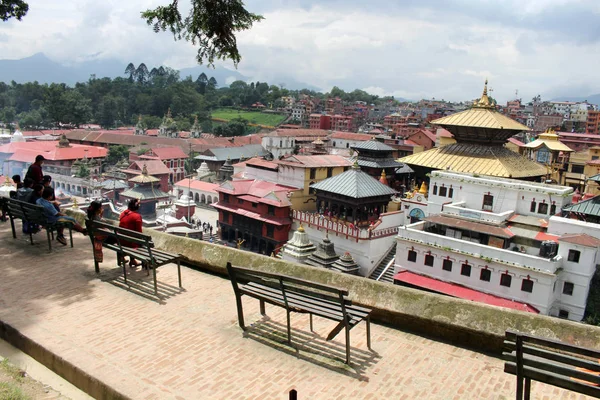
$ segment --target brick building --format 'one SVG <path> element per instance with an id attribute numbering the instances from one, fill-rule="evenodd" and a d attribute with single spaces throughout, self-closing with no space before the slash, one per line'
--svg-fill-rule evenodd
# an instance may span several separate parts
<path id="1" fill-rule="evenodd" d="M 600 129 L 599 131 L 600 123 L 600 111 L 598 111 L 588 110 L 587 116 L 586 127 L 586 133 L 589 134 L 600 134 Z"/>

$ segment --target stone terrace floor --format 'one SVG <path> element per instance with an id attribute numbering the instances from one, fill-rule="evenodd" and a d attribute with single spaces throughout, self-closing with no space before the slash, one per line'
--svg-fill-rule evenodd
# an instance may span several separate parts
<path id="1" fill-rule="evenodd" d="M 514 399 L 516 377 L 503 373 L 503 363 L 500 359 L 376 324 L 372 326 L 373 353 L 366 348 L 365 329 L 363 322 L 351 331 L 353 365 L 347 368 L 343 362 L 344 348 L 343 333 L 330 344 L 323 339 L 334 323 L 315 317 L 315 335 L 308 329 L 308 316 L 292 314 L 294 348 L 285 345 L 285 311 L 267 305 L 268 318 L 261 319 L 257 301 L 250 299 L 244 301 L 247 324 L 254 323 L 245 337 L 238 326 L 233 292 L 229 280 L 186 268 L 182 270 L 184 291 L 178 289 L 174 264 L 157 270 L 162 300 L 152 300 L 151 280 L 140 272 L 133 272 L 129 278 L 139 280 L 128 291 L 116 267 L 114 253 L 106 251 L 101 276 L 94 274 L 90 241 L 75 232 L 75 248 L 63 247 L 56 243 L 55 251 L 48 253 L 44 234 L 37 234 L 37 246 L 30 246 L 21 235 L 13 241 L 8 223 L 0 223 L 0 319 L 16 328 L 30 338 L 126 395 L 136 399 L 286 399 L 290 389 L 296 388 L 301 399 Z M 579 399 L 585 397 L 537 383 L 532 384 L 533 399 Z"/>

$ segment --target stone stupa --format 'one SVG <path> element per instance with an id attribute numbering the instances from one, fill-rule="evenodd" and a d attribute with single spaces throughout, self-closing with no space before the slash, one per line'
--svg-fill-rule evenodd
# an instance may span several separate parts
<path id="1" fill-rule="evenodd" d="M 310 240 L 302 225 L 294 233 L 292 238 L 284 245 L 279 253 L 280 258 L 287 261 L 291 261 L 306 264 L 307 260 L 317 249 L 315 245 Z"/>
<path id="2" fill-rule="evenodd" d="M 307 258 L 306 264 L 311 265 L 316 267 L 329 268 L 338 260 L 339 256 L 335 252 L 334 245 L 329 239 L 327 233 L 320 244 L 319 242 L 318 249 L 314 253 Z"/>
<path id="3" fill-rule="evenodd" d="M 333 270 L 353 275 L 357 275 L 358 273 L 359 267 L 354 260 L 352 256 L 349 252 L 347 252 L 343 255 L 335 262 L 330 266 L 330 269 Z"/>

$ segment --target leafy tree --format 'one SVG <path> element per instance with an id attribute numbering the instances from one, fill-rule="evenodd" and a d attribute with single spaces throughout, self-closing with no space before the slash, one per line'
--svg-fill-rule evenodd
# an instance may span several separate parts
<path id="1" fill-rule="evenodd" d="M 208 82 L 207 88 L 211 90 L 215 90 L 216 89 L 218 85 L 216 79 L 213 77 L 211 77 Z"/>
<path id="2" fill-rule="evenodd" d="M 130 62 L 127 66 L 124 73 L 126 75 L 128 75 L 128 78 L 130 82 L 133 82 L 136 71 L 136 69 L 133 63 Z"/>
<path id="3" fill-rule="evenodd" d="M 208 84 L 208 80 L 207 76 L 204 72 L 199 75 L 199 76 L 196 81 L 197 90 L 200 94 L 204 94 L 206 90 L 206 88 Z"/>
<path id="4" fill-rule="evenodd" d="M 192 7 L 187 17 L 182 17 L 179 9 L 178 0 L 172 0 L 169 5 L 147 10 L 141 14 L 148 24 L 153 26 L 155 32 L 170 30 L 177 41 L 183 39 L 199 46 L 197 60 L 201 65 L 205 60 L 212 66 L 217 59 L 231 59 L 236 66 L 241 59 L 237 46 L 236 33 L 251 28 L 254 22 L 262 20 L 262 16 L 248 12 L 244 7 L 242 0 L 191 0 Z"/>
<path id="5" fill-rule="evenodd" d="M 80 178 L 88 178 L 90 175 L 90 170 L 86 164 L 81 164 L 78 171 L 77 170 L 76 176 Z"/>
<path id="6" fill-rule="evenodd" d="M 91 101 L 83 96 L 78 90 L 74 90 L 63 93 L 61 101 L 64 103 L 64 115 L 65 121 L 74 124 L 78 127 L 82 124 L 90 120 L 92 114 Z"/>
<path id="7" fill-rule="evenodd" d="M 6 21 L 11 18 L 15 18 L 20 21 L 22 17 L 25 16 L 28 11 L 29 7 L 25 1 L 21 0 L 0 0 L 0 19 Z"/>
<path id="8" fill-rule="evenodd" d="M 126 146 L 122 145 L 110 145 L 109 148 L 106 159 L 106 163 L 110 165 L 114 165 L 123 160 L 128 160 L 129 156 L 129 150 Z"/>
<path id="9" fill-rule="evenodd" d="M 135 75 L 138 83 L 143 84 L 148 80 L 149 76 L 149 72 L 147 67 L 144 63 L 140 63 L 135 72 Z"/>
<path id="10" fill-rule="evenodd" d="M 114 127 L 116 122 L 118 113 L 117 108 L 117 100 L 112 96 L 105 96 L 102 100 L 99 106 L 97 116 L 97 120 L 100 125 L 104 128 L 110 128 Z"/>

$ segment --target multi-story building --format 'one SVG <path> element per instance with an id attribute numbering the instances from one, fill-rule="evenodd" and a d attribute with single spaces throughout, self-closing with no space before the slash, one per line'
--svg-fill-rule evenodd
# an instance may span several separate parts
<path id="1" fill-rule="evenodd" d="M 310 114 L 309 119 L 309 129 L 327 129 L 325 130 L 331 129 L 331 117 L 330 115 L 318 114 Z"/>
<path id="2" fill-rule="evenodd" d="M 583 319 L 590 284 L 596 265 L 600 260 L 600 226 L 559 217 L 561 209 L 571 203 L 573 189 L 568 187 L 450 172 L 434 171 L 431 175 L 426 215 L 421 221 L 400 228 L 397 240 L 395 281 L 399 283 L 453 296 L 575 320 Z"/>
<path id="3" fill-rule="evenodd" d="M 552 114 L 548 115 L 538 115 L 536 119 L 535 124 L 533 130 L 540 132 L 545 131 L 550 128 L 554 129 L 554 128 L 562 126 L 563 120 L 563 115 L 559 114 Z"/>
<path id="4" fill-rule="evenodd" d="M 336 131 L 340 131 L 351 132 L 355 130 L 354 122 L 354 118 L 352 116 L 340 115 L 331 115 L 331 129 Z"/>
<path id="5" fill-rule="evenodd" d="M 295 98 L 291 96 L 284 96 L 280 98 L 282 99 L 281 100 L 284 104 L 286 109 L 291 109 L 295 102 Z"/>
<path id="6" fill-rule="evenodd" d="M 587 112 L 586 129 L 586 133 L 589 134 L 593 134 L 597 135 L 600 134 L 600 111 L 591 110 Z"/>
<path id="7" fill-rule="evenodd" d="M 130 152 L 129 161 L 144 160 L 160 160 L 171 172 L 169 176 L 169 181 L 171 184 L 185 178 L 185 162 L 188 156 L 180 147 L 153 147 L 144 153 L 138 155 L 137 151 Z"/>
<path id="8" fill-rule="evenodd" d="M 296 103 L 292 106 L 292 111 L 291 115 L 293 120 L 296 120 L 300 122 L 303 122 L 305 118 L 306 112 L 306 104 L 301 101 Z"/>
<path id="9" fill-rule="evenodd" d="M 219 201 L 213 205 L 219 212 L 219 224 L 222 240 L 237 243 L 241 246 L 255 252 L 269 255 L 286 243 L 291 226 L 290 211 L 291 203 L 289 199 L 290 194 L 298 189 L 294 187 L 285 186 L 270 182 L 259 180 L 238 180 L 225 182 L 215 189 L 219 195 Z"/>

